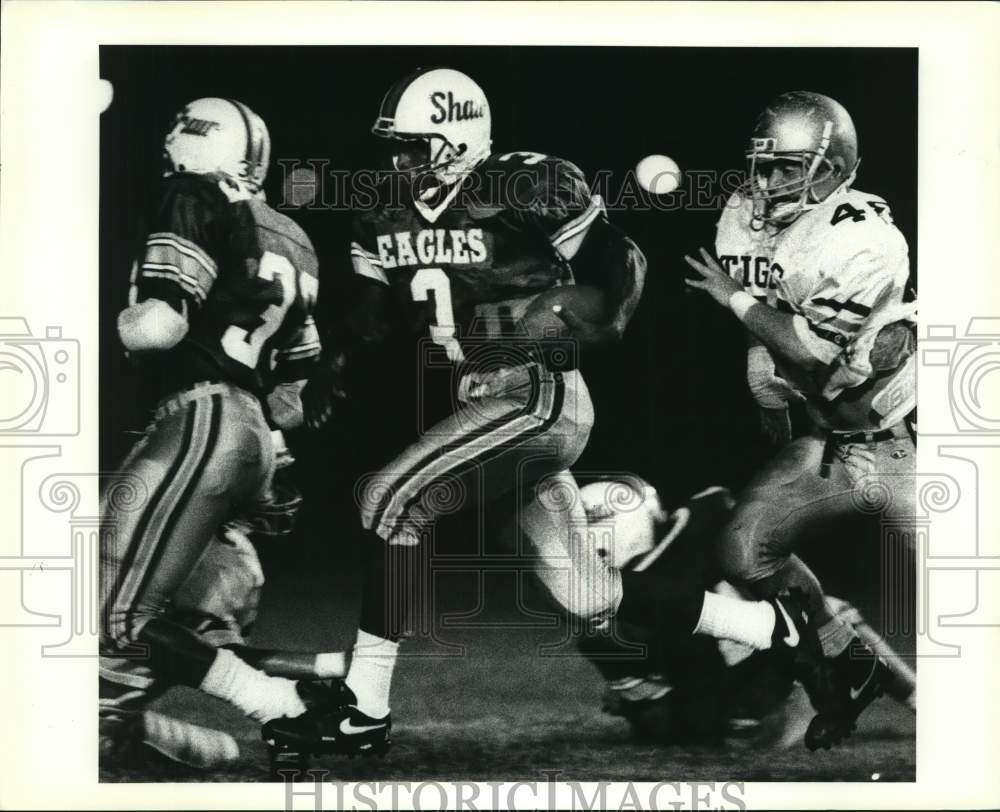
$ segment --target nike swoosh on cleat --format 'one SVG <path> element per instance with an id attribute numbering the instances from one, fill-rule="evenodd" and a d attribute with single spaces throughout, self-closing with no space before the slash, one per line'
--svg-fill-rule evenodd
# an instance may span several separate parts
<path id="1" fill-rule="evenodd" d="M 789 632 L 783 639 L 783 642 L 790 647 L 796 647 L 800 640 L 800 636 L 795 625 L 783 605 L 780 599 L 774 600 L 782 615 Z"/>
<path id="2" fill-rule="evenodd" d="M 850 687 L 850 696 L 852 701 L 856 701 L 874 677 L 877 670 L 877 662 L 863 684 L 859 688 Z"/>
<path id="3" fill-rule="evenodd" d="M 379 729 L 385 726 L 381 723 L 379 724 L 364 726 L 356 726 L 348 719 L 343 719 L 340 724 L 340 732 L 346 735 L 355 735 Z"/>

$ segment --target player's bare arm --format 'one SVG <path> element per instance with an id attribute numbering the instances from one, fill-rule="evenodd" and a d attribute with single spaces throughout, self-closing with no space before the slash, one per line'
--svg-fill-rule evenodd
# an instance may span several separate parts
<path id="1" fill-rule="evenodd" d="M 794 317 L 758 302 L 724 271 L 712 255 L 703 248 L 699 248 L 702 262 L 685 255 L 685 261 L 700 275 L 701 279 L 685 279 L 689 287 L 705 291 L 720 305 L 732 310 L 752 334 L 769 351 L 808 373 L 818 373 L 825 365 L 821 360 L 816 358 L 797 336 L 793 323 Z"/>

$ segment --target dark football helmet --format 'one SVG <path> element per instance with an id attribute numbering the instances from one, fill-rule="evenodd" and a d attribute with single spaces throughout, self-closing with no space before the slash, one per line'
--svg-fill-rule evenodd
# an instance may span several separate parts
<path id="1" fill-rule="evenodd" d="M 845 108 L 832 98 L 808 91 L 793 91 L 781 95 L 771 102 L 757 119 L 746 156 L 748 164 L 747 193 L 754 202 L 753 227 L 758 231 L 766 225 L 783 226 L 793 222 L 802 212 L 824 200 L 836 189 L 853 181 L 859 162 L 857 137 L 853 121 Z"/>

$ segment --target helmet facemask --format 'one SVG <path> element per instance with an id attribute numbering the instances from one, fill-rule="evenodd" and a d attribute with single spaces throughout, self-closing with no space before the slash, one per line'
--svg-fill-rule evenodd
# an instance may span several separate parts
<path id="1" fill-rule="evenodd" d="M 752 138 L 750 148 L 746 154 L 748 169 L 745 193 L 753 202 L 752 228 L 759 231 L 766 227 L 781 228 L 791 224 L 805 211 L 820 203 L 838 188 L 853 178 L 853 170 L 848 178 L 846 167 L 830 160 L 827 156 L 832 128 L 831 122 L 826 122 L 820 142 L 815 150 L 776 150 L 776 139 L 768 137 Z M 786 182 L 771 183 L 769 168 L 775 164 L 798 168 L 799 172 Z"/>
<path id="2" fill-rule="evenodd" d="M 465 155 L 465 144 L 457 147 L 443 136 L 434 134 L 418 135 L 403 135 L 396 133 L 385 135 L 376 133 L 387 140 L 393 169 L 407 176 L 417 198 L 423 200 L 432 197 L 443 187 L 448 187 L 460 180 L 467 171 L 461 158 Z"/>
<path id="3" fill-rule="evenodd" d="M 445 199 L 452 195 L 466 175 L 489 156 L 491 121 L 488 102 L 481 88 L 468 76 L 452 69 L 437 68 L 430 70 L 420 70 L 399 81 L 387 92 L 372 130 L 373 134 L 394 143 L 393 167 L 407 175 L 413 187 L 413 198 L 427 205 L 435 196 Z M 410 159 L 400 163 L 400 153 L 410 152 Z"/>
<path id="4" fill-rule="evenodd" d="M 389 142 L 393 169 L 407 175 L 414 191 L 414 196 L 421 200 L 430 199 L 443 188 L 449 187 L 461 180 L 473 166 L 466 160 L 467 150 L 465 144 L 455 145 L 442 135 L 433 133 L 423 134 L 401 134 L 392 129 L 379 130 L 382 119 L 372 131 Z M 403 160 L 404 156 L 411 157 L 407 162 Z"/>

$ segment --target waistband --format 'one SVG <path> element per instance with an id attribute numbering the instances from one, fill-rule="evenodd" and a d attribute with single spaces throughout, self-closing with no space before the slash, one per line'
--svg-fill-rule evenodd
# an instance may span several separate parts
<path id="1" fill-rule="evenodd" d="M 820 476 L 827 479 L 830 475 L 836 447 L 854 444 L 873 444 L 890 440 L 908 438 L 915 442 L 915 429 L 911 429 L 907 422 L 908 418 L 887 428 L 875 431 L 843 432 L 828 431 L 824 432 L 826 438 L 823 450 L 820 467 Z"/>
<path id="2" fill-rule="evenodd" d="M 232 384 L 221 382 L 203 381 L 192 384 L 187 390 L 169 396 L 160 400 L 154 410 L 154 418 L 158 420 L 164 417 L 175 413 L 196 400 L 206 398 L 219 394 L 235 398 L 243 401 L 248 405 L 260 410 L 260 404 L 257 397 L 243 389 Z"/>
<path id="3" fill-rule="evenodd" d="M 872 444 L 896 438 L 900 439 L 910 437 L 910 432 L 903 420 L 887 428 L 874 431 L 844 432 L 830 431 L 826 432 L 828 441 L 835 445 L 862 444 Z"/>

